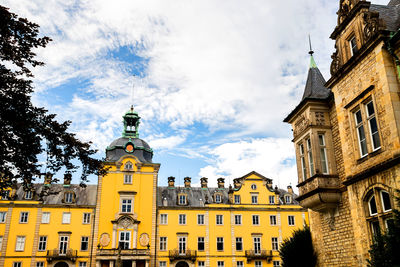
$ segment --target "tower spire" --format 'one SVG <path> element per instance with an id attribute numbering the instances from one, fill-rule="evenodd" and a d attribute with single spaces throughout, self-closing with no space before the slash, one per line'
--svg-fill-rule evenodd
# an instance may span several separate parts
<path id="1" fill-rule="evenodd" d="M 314 51 L 313 52 L 312 47 L 311 38 L 309 34 L 309 45 L 310 49 L 308 53 L 310 54 L 310 68 L 317 68 L 317 66 L 313 57 Z"/>

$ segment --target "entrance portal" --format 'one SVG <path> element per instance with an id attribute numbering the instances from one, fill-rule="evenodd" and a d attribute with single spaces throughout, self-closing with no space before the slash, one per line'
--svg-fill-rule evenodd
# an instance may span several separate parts
<path id="1" fill-rule="evenodd" d="M 176 266 L 177 267 L 189 267 L 188 263 L 184 262 L 185 261 L 181 261 L 177 263 Z"/>
<path id="2" fill-rule="evenodd" d="M 55 264 L 54 267 L 69 267 L 69 265 L 65 262 L 59 262 Z"/>

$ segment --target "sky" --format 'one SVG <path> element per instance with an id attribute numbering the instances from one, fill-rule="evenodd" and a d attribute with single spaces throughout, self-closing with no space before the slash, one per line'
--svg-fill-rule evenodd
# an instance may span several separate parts
<path id="1" fill-rule="evenodd" d="M 34 104 L 45 107 L 61 121 L 72 120 L 70 130 L 84 141 L 91 141 L 98 151 L 97 158 L 103 158 L 107 146 L 122 133 L 122 116 L 132 104 L 141 117 L 140 137 L 149 143 L 154 152 L 153 162 L 161 163 L 158 185 L 167 185 L 167 176 L 175 176 L 177 184 L 183 184 L 183 177 L 192 177 L 192 183 L 197 186 L 201 177 L 209 177 L 209 186 L 216 186 L 218 177 L 226 177 L 226 184 L 254 170 L 271 179 L 281 188 L 298 183 L 291 126 L 282 122 L 300 101 L 306 80 L 309 64 L 309 49 L 308 36 L 311 36 L 315 61 L 327 81 L 330 77 L 329 68 L 335 42 L 328 38 L 336 25 L 339 1 L 325 0 L 296 0 L 276 1 L 254 0 L 113 0 L 2 0 L 2 4 L 18 15 L 40 25 L 41 34 L 51 37 L 53 41 L 45 48 L 35 51 L 46 66 L 34 68 Z M 374 0 L 374 4 L 387 4 L 388 0 Z M 91 176 L 91 183 L 95 183 L 97 178 Z"/>

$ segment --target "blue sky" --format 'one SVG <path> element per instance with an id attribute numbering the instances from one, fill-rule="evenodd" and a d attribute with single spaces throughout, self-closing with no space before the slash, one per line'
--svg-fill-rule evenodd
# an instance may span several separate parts
<path id="1" fill-rule="evenodd" d="M 34 101 L 36 105 L 44 106 L 61 120 L 72 120 L 71 130 L 85 141 L 92 141 L 99 152 L 97 157 L 103 157 L 106 146 L 121 135 L 123 115 L 133 103 L 142 118 L 139 136 L 148 142 L 154 150 L 154 161 L 160 163 L 159 184 L 165 185 L 167 176 L 191 177 L 195 185 L 202 176 L 208 177 L 211 186 L 216 186 L 217 177 L 224 177 L 231 181 L 253 170 L 273 179 L 274 183 L 281 187 L 296 184 L 297 178 L 291 129 L 281 121 L 298 103 L 302 95 L 308 68 L 308 34 L 311 34 L 316 62 L 325 78 L 329 78 L 330 57 L 335 43 L 328 38 L 336 25 L 336 12 L 340 1 L 324 0 L 250 1 L 228 0 L 204 0 L 200 1 L 174 0 L 143 1 L 127 0 L 4 0 L 4 4 L 14 12 L 41 25 L 41 32 L 54 40 L 46 48 L 37 51 L 39 58 L 45 62 L 46 66 L 35 69 L 35 88 Z M 388 0 L 380 0 L 373 3 L 386 4 Z"/>

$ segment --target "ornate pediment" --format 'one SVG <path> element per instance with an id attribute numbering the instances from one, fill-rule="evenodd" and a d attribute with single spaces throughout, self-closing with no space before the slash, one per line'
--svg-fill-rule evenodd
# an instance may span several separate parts
<path id="1" fill-rule="evenodd" d="M 120 216 L 117 220 L 112 221 L 113 224 L 117 224 L 117 227 L 120 228 L 127 229 L 134 228 L 134 225 L 136 225 L 141 222 L 137 220 L 137 214 L 132 215 L 134 216 L 128 215 L 124 215 Z"/>
<path id="2" fill-rule="evenodd" d="M 359 2 L 359 0 L 341 0 L 340 3 L 339 11 L 337 12 L 338 16 L 338 24 L 339 24 L 344 21 L 344 19 L 348 16 L 350 12 L 354 7 L 357 2 Z"/>
<path id="3" fill-rule="evenodd" d="M 293 129 L 294 136 L 296 136 L 302 132 L 304 130 L 311 124 L 309 119 L 304 115 L 304 114 L 300 116 L 300 117 L 297 121 L 294 126 L 294 131 Z"/>

